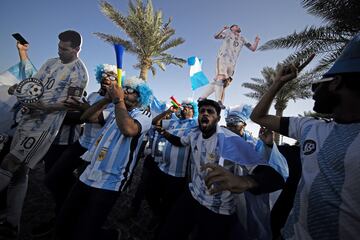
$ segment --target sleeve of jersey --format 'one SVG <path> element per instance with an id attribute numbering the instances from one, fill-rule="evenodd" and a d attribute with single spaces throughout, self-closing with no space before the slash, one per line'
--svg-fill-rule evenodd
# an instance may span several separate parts
<path id="1" fill-rule="evenodd" d="M 288 136 L 297 140 L 300 140 L 302 133 L 305 127 L 314 123 L 316 120 L 312 118 L 306 117 L 291 117 L 289 118 L 288 119 L 288 132 L 287 136 Z"/>
<path id="2" fill-rule="evenodd" d="M 141 129 L 141 134 L 147 132 L 151 127 L 151 122 L 152 120 L 150 115 L 143 112 L 144 111 L 139 111 L 134 115 L 133 119 L 137 121 L 140 125 Z"/>
<path id="3" fill-rule="evenodd" d="M 74 66 L 71 71 L 71 81 L 70 86 L 68 91 L 68 95 L 70 96 L 81 97 L 87 85 L 88 81 L 88 75 L 87 70 L 80 60 Z"/>

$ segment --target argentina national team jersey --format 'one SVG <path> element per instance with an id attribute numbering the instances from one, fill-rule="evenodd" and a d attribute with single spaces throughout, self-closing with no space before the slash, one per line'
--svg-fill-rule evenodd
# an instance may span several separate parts
<path id="1" fill-rule="evenodd" d="M 333 121 L 327 122 L 310 118 L 290 118 L 288 135 L 300 141 L 301 145 L 302 173 L 302 177 L 299 183 L 292 211 L 283 230 L 282 236 L 286 239 L 357 239 L 360 235 L 360 132 L 360 123 L 346 124 L 340 124 Z"/>
<path id="2" fill-rule="evenodd" d="M 59 130 L 66 113 L 66 111 L 56 111 L 48 113 L 41 110 L 30 110 L 30 112 L 23 115 L 22 119 L 17 128 L 14 137 L 11 148 L 11 153 L 25 163 L 31 168 L 44 156 L 52 143 Z M 87 70 L 81 60 L 79 59 L 67 64 L 62 64 L 59 58 L 54 58 L 47 61 L 40 69 L 34 77 L 41 81 L 44 87 L 44 92 L 39 101 L 47 106 L 60 103 L 67 99 L 70 91 L 77 92 L 76 96 L 80 97 L 87 84 L 88 78 Z"/>
<path id="3" fill-rule="evenodd" d="M 211 195 L 209 193 L 204 180 L 207 171 L 201 171 L 201 166 L 206 163 L 213 162 L 211 163 L 219 164 L 220 158 L 220 150 L 219 150 L 217 134 L 213 134 L 210 138 L 204 139 L 200 130 L 198 129 L 181 138 L 182 145 L 191 145 L 191 181 L 189 184 L 189 189 L 192 195 L 199 203 L 215 213 L 226 215 L 232 214 L 235 210 L 234 199 L 230 191 L 224 191 Z M 229 163 L 229 165 L 224 165 L 224 167 L 228 169 L 234 166 L 234 163 Z"/>
<path id="4" fill-rule="evenodd" d="M 96 140 L 94 139 L 97 137 L 98 133 L 103 126 L 101 124 L 97 123 L 85 123 L 83 130 L 83 134 L 81 136 L 79 140 L 80 145 L 85 148 L 89 150 L 91 143 Z M 90 105 L 92 105 L 97 102 L 104 98 L 105 97 L 101 96 L 98 92 L 93 92 L 88 96 L 87 100 Z M 114 110 L 114 106 L 111 102 L 103 111 L 102 113 L 104 117 L 105 122 L 107 121 L 110 115 Z"/>
<path id="5" fill-rule="evenodd" d="M 170 142 L 166 141 L 162 154 L 162 158 L 158 164 L 159 168 L 165 173 L 172 176 L 177 177 L 185 177 L 186 170 L 190 147 L 189 146 L 183 147 L 178 147 L 171 144 Z M 188 135 L 193 129 L 197 127 L 197 119 L 172 119 L 168 120 L 162 120 L 162 127 L 172 134 L 176 136 L 181 137 Z"/>
<path id="6" fill-rule="evenodd" d="M 112 113 L 107 122 L 100 132 L 98 137 L 95 142 L 93 142 L 90 148 L 82 157 L 87 161 L 91 162 L 84 172 L 80 177 L 80 180 L 87 185 L 92 187 L 97 188 L 115 191 L 121 191 L 125 188 L 135 166 L 140 147 L 145 134 L 151 128 L 151 118 L 149 114 L 139 109 L 135 109 L 128 113 L 132 118 L 140 123 L 141 127 L 141 134 L 134 137 L 125 137 L 120 131 L 117 125 L 114 113 Z"/>

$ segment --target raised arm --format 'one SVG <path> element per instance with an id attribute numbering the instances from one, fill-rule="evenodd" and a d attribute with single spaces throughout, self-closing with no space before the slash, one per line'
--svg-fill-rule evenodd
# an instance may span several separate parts
<path id="1" fill-rule="evenodd" d="M 284 67 L 285 66 L 281 66 L 278 70 L 273 82 L 269 89 L 268 89 L 254 108 L 250 116 L 250 119 L 258 124 L 267 128 L 273 131 L 278 132 L 280 131 L 280 117 L 278 116 L 268 114 L 271 104 L 276 95 L 281 88 L 289 81 L 297 77 L 297 68 L 293 65 Z"/>
<path id="2" fill-rule="evenodd" d="M 110 86 L 108 86 L 106 90 L 115 106 L 115 116 L 117 125 L 121 132 L 124 136 L 130 137 L 138 135 L 141 131 L 141 127 L 140 123 L 136 120 L 135 120 L 129 115 L 128 110 L 125 104 L 125 96 L 123 90 L 118 86 L 116 81 L 112 81 Z"/>
<path id="3" fill-rule="evenodd" d="M 161 126 L 161 121 L 176 111 L 172 105 L 170 108 L 156 116 L 157 117 L 154 117 L 152 121 L 152 125 Z"/>
<path id="4" fill-rule="evenodd" d="M 271 104 L 276 95 L 279 91 L 285 84 L 291 80 L 296 78 L 299 72 L 307 66 L 315 56 L 315 54 L 312 54 L 301 64 L 298 62 L 291 64 L 285 66 L 283 65 L 278 69 L 275 77 L 273 83 L 268 90 L 262 97 L 258 103 L 253 110 L 250 116 L 251 120 L 271 130 L 276 132 L 280 132 L 280 123 L 281 117 L 276 116 L 268 114 Z"/>
<path id="5" fill-rule="evenodd" d="M 252 51 L 256 51 L 257 48 L 260 40 L 259 36 L 257 35 L 255 39 L 254 43 L 248 46 L 247 47 Z"/>
<path id="6" fill-rule="evenodd" d="M 29 60 L 27 52 L 29 48 L 29 44 L 20 44 L 20 42 L 17 42 L 17 46 L 16 44 L 18 50 L 19 56 L 21 61 L 24 61 Z"/>
<path id="7" fill-rule="evenodd" d="M 222 35 L 225 30 L 229 29 L 229 27 L 228 26 L 224 26 L 224 27 L 221 31 L 214 35 L 214 38 L 217 39 L 224 39 L 224 37 Z"/>
<path id="8" fill-rule="evenodd" d="M 103 111 L 111 101 L 111 100 L 107 98 L 104 98 L 100 100 L 87 108 L 83 113 L 80 119 L 81 119 L 81 121 L 92 123 L 97 123 L 104 124 L 105 119 L 104 121 Z"/>

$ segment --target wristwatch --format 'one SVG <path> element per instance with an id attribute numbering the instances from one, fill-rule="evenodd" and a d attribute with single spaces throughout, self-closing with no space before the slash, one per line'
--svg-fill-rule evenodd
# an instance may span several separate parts
<path id="1" fill-rule="evenodd" d="M 113 104 L 115 105 L 121 102 L 124 102 L 124 99 L 120 99 L 119 97 L 115 97 L 112 101 Z"/>

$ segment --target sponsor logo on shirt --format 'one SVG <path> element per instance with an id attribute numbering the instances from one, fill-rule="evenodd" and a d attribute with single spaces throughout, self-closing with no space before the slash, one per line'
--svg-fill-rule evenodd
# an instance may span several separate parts
<path id="1" fill-rule="evenodd" d="M 304 155 L 309 155 L 315 152 L 316 150 L 316 142 L 313 140 L 305 140 L 304 144 L 303 145 L 303 150 L 302 148 Z"/>

